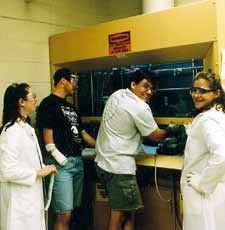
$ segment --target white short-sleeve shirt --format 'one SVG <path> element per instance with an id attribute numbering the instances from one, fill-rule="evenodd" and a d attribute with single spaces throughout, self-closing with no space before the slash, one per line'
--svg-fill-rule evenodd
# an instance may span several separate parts
<path id="1" fill-rule="evenodd" d="M 134 155 L 138 154 L 142 140 L 142 136 L 147 136 L 157 129 L 158 127 L 154 119 L 149 105 L 138 97 L 128 89 L 121 89 L 111 95 L 106 104 L 103 114 L 102 120 L 97 139 L 96 148 L 97 155 L 95 160 L 99 167 L 109 172 L 117 174 L 135 174 L 136 166 Z"/>

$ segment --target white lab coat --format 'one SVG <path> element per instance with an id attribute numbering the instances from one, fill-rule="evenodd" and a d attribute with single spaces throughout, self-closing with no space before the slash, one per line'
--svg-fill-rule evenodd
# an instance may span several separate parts
<path id="1" fill-rule="evenodd" d="M 181 187 L 183 198 L 183 230 L 225 230 L 225 151 L 225 115 L 222 111 L 218 111 L 214 108 L 210 109 L 210 110 L 200 114 L 195 118 L 190 126 L 186 129 L 188 137 L 185 152 L 184 168 L 183 169 L 181 179 Z M 191 186 L 187 184 L 186 175 L 191 172 L 198 173 L 195 177 L 198 181 L 197 186 L 195 189 Z"/>
<path id="2" fill-rule="evenodd" d="M 42 161 L 41 154 L 34 130 L 26 123 L 19 121 L 5 131 L 3 130 L 0 137 L 0 230 L 45 230 L 43 192 L 42 179 L 36 177 L 37 170 L 41 168 Z"/>

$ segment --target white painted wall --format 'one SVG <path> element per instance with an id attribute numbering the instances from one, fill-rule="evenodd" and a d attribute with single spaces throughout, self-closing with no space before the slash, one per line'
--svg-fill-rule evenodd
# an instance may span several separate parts
<path id="1" fill-rule="evenodd" d="M 104 21 L 107 15 L 105 9 L 107 8 L 106 1 L 92 0 L 85 0 L 81 1 L 75 0 L 28 0 L 31 2 L 26 4 L 25 0 L 0 0 L 0 86 L 0 116 L 1 118 L 4 91 L 9 84 L 13 82 L 28 82 L 34 89 L 38 95 L 39 101 L 50 92 L 50 85 L 49 52 L 48 40 L 49 36 L 59 32 L 69 31 L 83 27 L 87 25 L 95 24 Z"/>

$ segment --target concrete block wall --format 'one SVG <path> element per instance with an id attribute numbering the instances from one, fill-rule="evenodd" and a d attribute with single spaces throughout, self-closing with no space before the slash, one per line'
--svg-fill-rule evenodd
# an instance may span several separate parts
<path id="1" fill-rule="evenodd" d="M 1 5 L 0 10 L 0 83 L 0 117 L 2 117 L 2 108 L 4 92 L 7 86 L 13 82 L 28 82 L 37 94 L 39 101 L 44 97 L 50 93 L 50 86 L 49 53 L 48 38 L 52 35 L 60 32 L 75 30 L 88 25 L 99 23 L 105 20 L 108 12 L 106 12 L 107 6 L 104 0 L 85 0 L 81 1 L 75 0 L 0 0 Z"/>

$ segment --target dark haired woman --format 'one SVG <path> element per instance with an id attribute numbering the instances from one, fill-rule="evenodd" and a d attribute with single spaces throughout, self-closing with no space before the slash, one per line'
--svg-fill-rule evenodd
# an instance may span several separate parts
<path id="1" fill-rule="evenodd" d="M 183 230 L 224 230 L 225 222 L 225 96 L 219 79 L 214 74 L 207 72 L 200 72 L 195 77 L 191 90 L 191 94 L 195 107 L 199 113 L 194 119 L 191 125 L 186 128 L 188 137 L 185 150 L 185 155 L 184 166 L 181 179 L 181 190 L 182 188 L 184 214 L 183 219 Z"/>
<path id="2" fill-rule="evenodd" d="M 42 181 L 42 177 L 50 174 L 56 172 L 55 166 L 50 165 L 48 166 L 43 166 L 40 150 L 34 130 L 28 123 L 29 118 L 28 115 L 35 110 L 36 99 L 30 86 L 24 82 L 20 84 L 11 84 L 6 90 L 4 97 L 3 117 L 0 140 L 0 230 L 45 230 L 43 192 Z"/>

